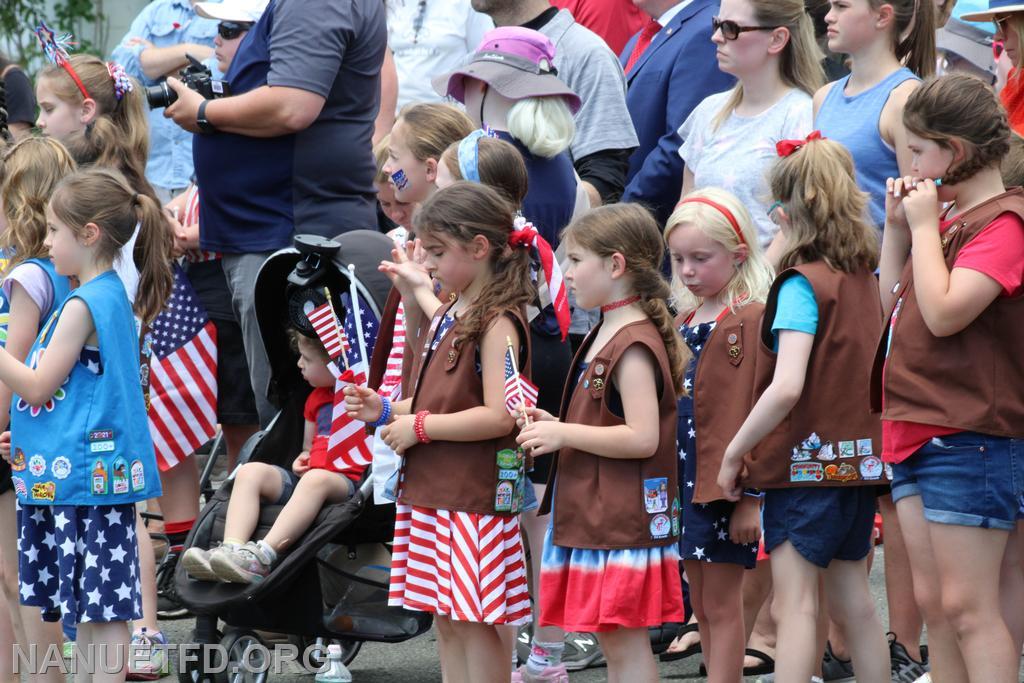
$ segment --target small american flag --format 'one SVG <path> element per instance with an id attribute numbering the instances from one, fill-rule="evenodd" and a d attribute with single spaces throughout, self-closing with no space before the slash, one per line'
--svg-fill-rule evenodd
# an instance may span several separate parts
<path id="1" fill-rule="evenodd" d="M 181 268 L 175 265 L 173 290 L 166 306 L 153 322 L 151 328 L 150 385 L 148 414 L 151 436 L 161 472 L 174 466 L 215 435 L 217 428 L 217 360 L 216 331 Z"/>
<path id="2" fill-rule="evenodd" d="M 510 345 L 505 352 L 505 383 L 504 387 L 506 408 L 513 417 L 517 416 L 518 409 L 522 403 L 526 407 L 536 407 L 538 395 L 538 388 L 534 385 L 517 370 L 513 356 L 513 350 Z"/>
<path id="3" fill-rule="evenodd" d="M 322 342 L 329 357 L 333 360 L 339 358 L 342 354 L 345 341 L 340 335 L 336 317 L 330 301 L 313 309 L 307 316 L 316 333 Z"/>
<path id="4" fill-rule="evenodd" d="M 348 417 L 345 408 L 343 389 L 350 384 L 366 385 L 368 372 L 368 358 L 362 358 L 357 336 L 360 332 L 357 327 L 350 296 L 346 294 L 341 299 L 346 311 L 343 335 L 349 342 L 344 345 L 349 367 L 336 381 L 331 431 L 328 441 L 328 459 L 336 469 L 361 472 L 372 460 L 372 450 L 373 436 L 367 433 L 364 422 Z M 367 304 L 360 298 L 358 302 L 367 354 L 371 353 L 376 338 L 378 321 Z"/>

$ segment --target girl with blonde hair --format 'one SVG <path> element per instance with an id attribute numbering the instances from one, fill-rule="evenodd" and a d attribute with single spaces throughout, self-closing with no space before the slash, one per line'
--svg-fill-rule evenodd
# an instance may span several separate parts
<path id="1" fill-rule="evenodd" d="M 694 356 L 687 367 L 685 385 L 690 393 L 678 400 L 679 489 L 684 525 L 679 549 L 690 587 L 690 601 L 700 629 L 702 650 L 710 682 L 732 683 L 742 675 L 746 640 L 753 624 L 744 624 L 742 584 L 745 570 L 755 568 L 760 532 L 760 492 L 751 489 L 737 502 L 727 500 L 715 481 L 729 435 L 739 429 L 754 394 L 755 380 L 752 352 L 757 344 L 757 329 L 773 274 L 757 241 L 757 232 L 749 213 L 736 196 L 715 187 L 689 193 L 676 207 L 664 232 L 673 266 L 673 291 L 679 313 L 676 322 L 680 334 Z M 709 380 L 725 372 L 727 381 L 711 385 Z"/>

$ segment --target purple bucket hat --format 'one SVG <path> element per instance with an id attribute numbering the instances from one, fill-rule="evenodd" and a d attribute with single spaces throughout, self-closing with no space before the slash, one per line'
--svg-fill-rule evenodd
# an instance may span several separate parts
<path id="1" fill-rule="evenodd" d="M 450 96 L 461 103 L 465 101 L 465 77 L 473 78 L 484 82 L 508 99 L 519 100 L 534 97 L 556 96 L 563 97 L 573 113 L 577 112 L 581 105 L 580 97 L 557 77 L 553 62 L 555 51 L 553 43 L 544 35 L 536 31 L 519 27 L 500 27 L 488 32 L 468 65 L 433 79 L 433 87 L 441 96 Z"/>

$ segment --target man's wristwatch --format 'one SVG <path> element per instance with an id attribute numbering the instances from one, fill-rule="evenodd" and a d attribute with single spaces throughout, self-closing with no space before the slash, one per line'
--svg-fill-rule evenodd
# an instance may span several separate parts
<path id="1" fill-rule="evenodd" d="M 197 113 L 196 123 L 199 128 L 201 133 L 206 134 L 216 132 L 216 128 L 210 123 L 206 117 L 206 107 L 210 100 L 203 100 L 200 104 Z"/>

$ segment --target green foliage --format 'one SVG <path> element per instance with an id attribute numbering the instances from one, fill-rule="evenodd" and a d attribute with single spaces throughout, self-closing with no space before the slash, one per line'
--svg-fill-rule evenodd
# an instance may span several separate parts
<path id="1" fill-rule="evenodd" d="M 32 67 L 39 67 L 42 54 L 33 31 L 42 19 L 57 35 L 68 32 L 75 36 L 75 52 L 86 52 L 100 54 L 102 43 L 100 39 L 106 24 L 102 9 L 102 0 L 1 0 L 0 5 L 0 49 L 13 61 Z"/>

